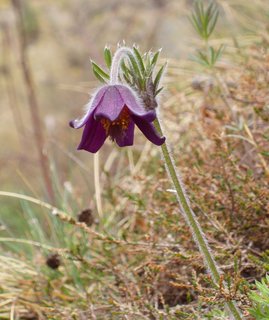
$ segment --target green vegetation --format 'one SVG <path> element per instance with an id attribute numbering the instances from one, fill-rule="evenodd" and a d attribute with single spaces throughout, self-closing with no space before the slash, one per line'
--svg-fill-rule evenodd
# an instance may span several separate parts
<path id="1" fill-rule="evenodd" d="M 269 277 L 267 274 L 266 277 L 261 280 L 261 282 L 257 281 L 256 282 L 255 281 L 258 292 L 254 291 L 250 294 L 250 298 L 253 303 L 254 303 L 254 307 L 250 310 L 250 312 L 254 317 L 256 319 L 265 319 L 269 318 Z"/>

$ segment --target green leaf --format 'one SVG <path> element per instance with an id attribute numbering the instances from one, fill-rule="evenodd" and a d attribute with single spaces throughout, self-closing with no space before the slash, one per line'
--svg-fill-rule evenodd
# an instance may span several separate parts
<path id="1" fill-rule="evenodd" d="M 215 49 L 211 47 L 209 48 L 210 52 L 210 57 L 211 66 L 214 66 L 219 59 L 220 59 L 224 49 L 224 45 L 223 44 L 221 45 L 220 46 L 216 52 Z"/>
<path id="2" fill-rule="evenodd" d="M 217 52 L 217 58 L 216 56 L 217 60 L 221 58 L 222 55 L 225 48 L 225 45 L 221 44 Z"/>
<path id="3" fill-rule="evenodd" d="M 216 62 L 215 57 L 215 51 L 213 47 L 209 47 L 210 55 L 210 64 L 212 67 L 215 63 Z"/>
<path id="4" fill-rule="evenodd" d="M 201 61 L 203 61 L 205 65 L 210 66 L 210 64 L 208 60 L 208 58 L 206 54 L 199 50 L 198 51 L 198 55 Z"/>
<path id="5" fill-rule="evenodd" d="M 159 55 L 161 51 L 161 49 L 159 49 L 153 56 L 152 60 L 151 61 L 151 65 L 154 67 L 156 65 Z"/>
<path id="6" fill-rule="evenodd" d="M 269 151 L 264 151 L 260 152 L 260 154 L 264 156 L 269 157 Z"/>
<path id="7" fill-rule="evenodd" d="M 111 50 L 107 47 L 105 47 L 104 52 L 104 56 L 105 62 L 109 70 L 111 68 L 112 58 Z"/>
<path id="8" fill-rule="evenodd" d="M 133 47 L 133 51 L 140 69 L 142 74 L 146 73 L 145 72 L 145 68 L 142 57 L 141 56 L 141 55 L 138 50 L 134 45 Z"/>
<path id="9" fill-rule="evenodd" d="M 106 83 L 106 81 L 98 72 L 97 73 L 95 69 L 93 69 L 93 72 L 97 79 L 103 83 Z"/>
<path id="10" fill-rule="evenodd" d="M 123 77 L 128 84 L 132 86 L 133 84 L 133 82 L 129 79 L 131 78 L 129 78 L 124 74 L 123 73 Z"/>
<path id="11" fill-rule="evenodd" d="M 214 30 L 218 19 L 219 13 L 219 11 L 217 10 L 213 17 L 213 21 L 212 19 L 211 21 L 208 32 L 208 36 L 210 36 Z"/>
<path id="12" fill-rule="evenodd" d="M 138 64 L 136 60 L 133 56 L 134 55 L 128 54 L 129 60 L 133 70 L 135 74 L 140 79 L 142 79 L 142 77 Z"/>
<path id="13" fill-rule="evenodd" d="M 138 64 L 136 60 L 132 54 L 128 54 L 129 60 L 129 64 L 131 69 L 130 73 L 134 80 L 138 88 L 143 90 L 144 89 L 145 81 L 144 81 L 139 68 Z"/>
<path id="14" fill-rule="evenodd" d="M 205 15 L 204 13 L 204 18 L 205 24 L 207 27 L 210 21 L 211 15 L 211 14 L 213 6 L 213 2 L 212 4 L 211 2 L 206 10 Z"/>
<path id="15" fill-rule="evenodd" d="M 125 75 L 128 76 L 130 75 L 130 71 L 126 65 L 124 61 L 125 60 L 122 60 L 121 65 L 122 70 Z"/>
<path id="16" fill-rule="evenodd" d="M 124 61 L 121 62 L 121 67 L 123 75 L 123 76 L 125 80 L 128 84 L 133 85 L 133 82 L 131 78 L 132 78 L 131 72 L 127 66 L 126 65 Z"/>
<path id="17" fill-rule="evenodd" d="M 200 55 L 199 56 L 197 55 L 193 55 L 190 57 L 190 61 L 191 60 L 200 64 L 206 67 L 207 67 L 209 66 L 207 60 L 205 62 L 204 58 L 201 58 Z M 199 51 L 198 53 L 199 54 Z"/>
<path id="18" fill-rule="evenodd" d="M 166 62 L 160 69 L 157 74 L 155 79 L 153 83 L 154 83 L 154 89 L 155 91 L 158 90 L 158 87 L 162 76 L 164 72 L 165 68 L 167 64 Z"/>
<path id="19" fill-rule="evenodd" d="M 191 59 L 192 60 L 199 63 L 200 64 L 207 67 L 214 67 L 214 66 L 219 59 L 220 59 L 222 54 L 225 47 L 222 43 L 218 49 L 219 50 L 216 50 L 212 47 L 211 46 L 209 47 L 207 52 L 201 50 L 197 50 L 197 51 L 196 55 L 192 56 Z"/>
<path id="20" fill-rule="evenodd" d="M 194 28 L 198 34 L 202 37 L 201 31 L 201 27 L 197 19 L 196 18 L 194 13 L 193 12 L 190 18 L 189 18 Z"/>
<path id="21" fill-rule="evenodd" d="M 155 97 L 162 91 L 164 87 L 159 88 L 157 91 L 156 91 L 154 95 Z"/>
<path id="22" fill-rule="evenodd" d="M 109 80 L 110 78 L 110 77 L 102 68 L 92 61 L 91 60 L 93 71 L 94 71 L 99 74 L 102 78 Z"/>
<path id="23" fill-rule="evenodd" d="M 212 33 L 214 31 L 219 14 L 218 8 L 216 4 L 212 1 L 207 8 L 205 8 L 203 2 L 199 0 L 195 3 L 193 12 L 191 13 L 191 17 L 189 18 L 193 26 L 196 31 L 204 40 L 208 40 L 208 39 Z"/>
<path id="24" fill-rule="evenodd" d="M 160 49 L 156 52 L 155 52 L 151 60 L 150 65 L 149 71 L 148 73 L 148 77 L 150 77 L 151 76 L 156 65 L 161 51 L 163 49 Z"/>
<path id="25" fill-rule="evenodd" d="M 145 77 L 147 78 L 151 77 L 154 67 L 154 65 L 152 65 L 152 59 L 151 55 L 153 55 L 149 52 L 142 58 L 144 58 L 145 70 Z"/>

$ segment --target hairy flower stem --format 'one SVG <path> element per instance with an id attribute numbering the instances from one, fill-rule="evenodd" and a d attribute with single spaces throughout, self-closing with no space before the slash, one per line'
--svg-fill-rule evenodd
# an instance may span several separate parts
<path id="1" fill-rule="evenodd" d="M 110 75 L 110 84 L 117 84 L 118 82 L 118 78 L 119 70 L 121 69 L 120 66 L 122 59 L 127 56 L 128 58 L 128 55 L 132 55 L 133 57 L 133 53 L 132 50 L 127 47 L 120 47 L 114 54 L 111 66 Z"/>
<path id="2" fill-rule="evenodd" d="M 221 279 L 221 273 L 215 261 L 204 234 L 198 221 L 195 215 L 190 206 L 189 200 L 185 192 L 184 186 L 180 178 L 177 173 L 173 159 L 171 154 L 165 141 L 165 143 L 161 146 L 166 169 L 173 183 L 181 210 L 182 213 L 192 232 L 194 240 L 198 246 L 200 252 L 216 286 L 218 286 Z M 226 304 L 231 316 L 235 320 L 242 320 L 240 313 L 234 301 L 227 301 Z M 154 123 L 161 136 L 163 136 L 162 128 L 160 123 L 157 118 Z"/>

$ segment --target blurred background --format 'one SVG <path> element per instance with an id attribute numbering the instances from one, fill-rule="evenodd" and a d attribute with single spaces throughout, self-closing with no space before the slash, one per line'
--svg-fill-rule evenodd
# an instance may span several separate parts
<path id="1" fill-rule="evenodd" d="M 79 159 L 84 161 L 87 168 L 91 169 L 92 155 L 74 151 L 82 133 L 75 132 L 68 127 L 69 120 L 82 114 L 82 107 L 87 101 L 92 88 L 97 86 L 91 71 L 90 58 L 103 65 L 103 47 L 108 44 L 114 51 L 118 43 L 125 41 L 127 45 L 138 44 L 142 51 L 163 48 L 162 57 L 168 60 L 185 61 L 200 43 L 188 19 L 193 4 L 191 0 L 172 1 L 160 0 L 141 1 L 137 0 L 113 1 L 60 0 L 54 1 L 20 1 L 21 22 L 18 22 L 18 13 L 10 1 L 0 0 L 1 53 L 0 58 L 0 97 L 1 119 L 0 135 L 1 139 L 0 176 L 1 189 L 32 192 L 31 188 L 40 194 L 44 191 L 43 180 L 38 163 L 38 152 L 35 140 L 36 130 L 34 129 L 29 102 L 29 91 L 34 90 L 34 109 L 38 109 L 40 120 L 40 130 L 43 137 L 45 152 L 50 161 L 50 170 L 57 172 L 61 186 L 66 181 L 76 179 L 77 171 L 67 154 L 70 153 Z M 250 37 L 256 32 L 262 33 L 266 27 L 266 15 L 263 10 L 263 2 L 258 0 L 251 3 L 231 0 L 227 1 L 218 1 L 221 13 L 215 36 L 230 41 L 236 41 L 236 37 Z M 33 88 L 29 88 L 22 67 L 21 55 L 25 54 Z M 20 30 L 15 26 L 23 23 L 25 41 L 24 49 L 21 48 Z"/>
<path id="2" fill-rule="evenodd" d="M 85 162 L 90 171 L 92 156 L 83 152 L 77 153 L 75 149 L 80 138 L 81 132 L 76 132 L 68 127 L 69 120 L 83 114 L 82 108 L 89 98 L 89 92 L 97 85 L 91 71 L 90 58 L 103 65 L 103 47 L 108 44 L 114 50 L 119 42 L 125 41 L 127 45 L 138 44 L 144 50 L 163 48 L 163 57 L 174 57 L 178 59 L 185 57 L 191 52 L 192 32 L 187 16 L 191 1 L 46 1 L 21 1 L 21 10 L 27 45 L 23 49 L 27 57 L 37 107 L 40 116 L 46 151 L 54 170 L 59 174 L 60 184 L 76 175 L 76 169 L 72 168 L 72 162 L 65 154 L 69 152 Z M 22 70 L 20 40 L 20 32 L 16 28 L 17 14 L 10 2 L 1 0 L 0 24 L 1 28 L 1 99 L 0 103 L 2 120 L 0 131 L 2 144 L 1 153 L 1 168 L 0 177 L 2 189 L 11 190 L 29 190 L 30 185 L 39 192 L 42 190 L 42 179 L 38 162 L 38 157 L 31 114 L 31 108 L 27 97 L 29 89 Z"/>
<path id="3" fill-rule="evenodd" d="M 75 151 L 81 136 L 81 130 L 73 130 L 67 125 L 70 120 L 81 116 L 90 93 L 98 84 L 91 71 L 90 58 L 103 66 L 103 49 L 106 44 L 114 51 L 118 43 L 130 45 L 137 44 L 142 51 L 162 49 L 162 58 L 169 61 L 169 66 L 166 79 L 168 92 L 170 87 L 184 90 L 189 87 L 197 72 L 189 58 L 201 44 L 191 25 L 189 18 L 194 2 L 190 0 L 173 1 L 159 0 L 141 1 L 137 0 L 95 1 L 80 0 L 72 1 L 64 0 L 51 1 L 33 0 L 15 1 L 0 0 L 0 102 L 1 118 L 0 135 L 1 139 L 0 162 L 0 184 L 2 190 L 26 193 L 55 203 L 65 195 L 71 193 L 77 206 L 95 206 L 93 196 L 95 186 L 92 182 L 94 157 L 90 154 Z M 267 17 L 264 3 L 258 0 L 248 3 L 241 1 L 215 1 L 219 6 L 221 18 L 218 22 L 212 42 L 225 44 L 234 55 L 234 46 L 240 38 L 240 44 L 245 45 L 252 42 L 256 35 L 265 34 L 267 26 Z M 107 165 L 112 171 L 121 172 L 125 165 L 125 161 L 115 162 L 115 147 Z M 113 148 L 112 144 L 108 142 L 100 156 L 102 168 Z M 10 199 L 1 200 L 2 208 L 9 208 L 1 212 L 1 216 L 10 215 Z M 144 142 L 138 138 L 137 150 L 141 149 Z M 181 130 L 185 131 L 189 128 L 183 126 Z"/>
<path id="4" fill-rule="evenodd" d="M 266 250 L 268 235 L 266 227 L 252 231 L 255 221 L 263 221 L 258 214 L 267 215 L 266 188 L 268 169 L 268 93 L 265 85 L 268 80 L 269 1 L 216 0 L 220 15 L 210 43 L 214 48 L 224 43 L 225 51 L 215 69 L 206 70 L 190 58 L 205 45 L 195 31 L 189 19 L 194 4 L 193 0 L 20 0 L 0 0 L 0 112 L 1 116 L 0 135 L 0 189 L 8 192 L 25 194 L 54 205 L 76 217 L 85 208 L 94 213 L 91 224 L 97 222 L 93 228 L 121 239 L 133 239 L 182 243 L 181 239 L 194 250 L 183 222 L 178 219 L 178 209 L 174 195 L 166 192 L 170 184 L 165 174 L 158 149 L 147 142 L 137 129 L 134 148 L 119 149 L 109 140 L 97 155 L 76 150 L 83 131 L 69 128 L 69 121 L 82 115 L 90 94 L 99 84 L 92 74 L 90 59 L 104 67 L 103 51 L 106 44 L 114 53 L 118 44 L 138 45 L 142 52 L 162 48 L 161 63 L 168 61 L 160 107 L 164 125 L 176 158 L 180 165 L 191 195 L 205 212 L 212 212 L 212 219 L 223 219 L 223 224 L 233 233 L 223 251 L 236 247 L 229 257 L 232 266 L 238 242 L 246 252 L 250 242 L 241 239 L 255 237 L 257 231 L 262 238 L 254 249 L 259 252 Z M 4 254 L 16 253 L 16 266 L 28 256 L 30 271 L 35 260 L 42 265 L 45 256 L 55 248 L 76 258 L 81 244 L 86 253 L 90 252 L 84 231 L 78 232 L 49 216 L 47 210 L 10 197 L 0 197 L 0 239 Z M 110 279 L 118 291 L 117 267 L 130 269 L 128 263 L 135 265 L 134 273 L 140 281 L 139 264 L 156 254 L 156 261 L 164 260 L 169 270 L 174 252 L 163 258 L 163 252 L 142 252 L 134 264 L 129 249 L 117 249 L 122 255 L 111 254 L 109 250 L 116 250 L 113 246 L 109 249 L 97 239 L 96 251 L 89 259 L 93 266 L 104 263 L 98 271 L 67 261 L 66 278 L 57 278 L 70 289 L 70 278 L 74 282 L 70 295 L 75 301 L 77 293 L 88 308 L 88 295 L 84 296 L 89 280 L 97 279 L 96 292 L 101 292 L 107 302 L 106 287 L 97 285 Z M 170 292 L 165 299 L 173 306 L 178 304 L 178 290 L 171 299 L 170 275 L 164 274 L 167 283 L 164 291 Z M 220 235 L 223 231 L 217 221 L 212 232 L 219 249 L 224 242 Z M 191 292 L 179 298 L 181 302 L 191 301 L 195 294 Z M 44 278 L 54 281 L 56 276 L 45 269 Z M 227 127 L 234 135 L 232 142 L 225 140 Z M 115 265 L 115 274 L 111 277 L 110 263 Z M 175 274 L 181 274 L 181 269 L 175 264 Z M 231 195 L 233 186 L 237 188 L 235 198 Z M 229 169 L 219 172 L 225 162 Z M 242 232 L 240 219 L 247 224 Z M 6 292 L 14 292 L 12 278 L 11 286 Z M 11 243 L 20 238 L 22 243 L 15 245 Z M 207 219 L 202 216 L 205 226 L 209 228 Z M 201 80 L 206 82 L 206 87 L 201 86 Z M 259 275 L 264 275 L 264 270 L 259 270 Z M 28 241 L 36 241 L 31 247 Z M 105 253 L 108 262 L 102 260 Z M 225 252 L 220 259 L 226 260 Z M 235 213 L 240 217 L 234 220 Z M 187 274 L 190 280 L 193 274 Z M 244 217 L 249 213 L 249 220 Z"/>

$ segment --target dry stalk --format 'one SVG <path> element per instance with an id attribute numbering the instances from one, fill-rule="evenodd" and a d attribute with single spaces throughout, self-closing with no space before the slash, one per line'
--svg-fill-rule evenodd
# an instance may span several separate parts
<path id="1" fill-rule="evenodd" d="M 46 153 L 44 137 L 43 132 L 43 124 L 40 117 L 40 112 L 35 90 L 34 82 L 28 58 L 27 51 L 27 40 L 25 31 L 24 26 L 22 10 L 20 0 L 12 0 L 12 3 L 17 20 L 17 29 L 19 41 L 19 48 L 20 64 L 23 75 L 25 86 L 27 93 L 31 116 L 34 133 L 34 137 L 39 157 L 39 160 L 42 173 L 47 193 L 51 202 L 55 204 L 55 199 L 54 195 L 53 186 L 50 174 L 49 165 L 49 161 Z"/>

